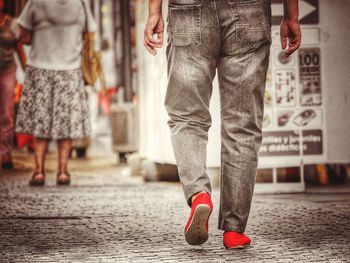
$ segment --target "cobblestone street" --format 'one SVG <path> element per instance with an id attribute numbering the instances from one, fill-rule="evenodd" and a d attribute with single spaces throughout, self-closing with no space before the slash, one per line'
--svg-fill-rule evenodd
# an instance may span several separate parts
<path id="1" fill-rule="evenodd" d="M 143 183 L 140 177 L 128 176 L 127 167 L 103 163 L 101 167 L 90 168 L 85 166 L 72 169 L 73 179 L 71 187 L 55 187 L 55 175 L 52 169 L 48 174 L 47 185 L 43 188 L 30 188 L 27 183 L 31 173 L 29 169 L 8 173 L 1 171 L 0 182 L 0 262 L 235 262 L 350 262 L 350 195 L 297 194 L 293 195 L 255 195 L 247 231 L 253 241 L 252 245 L 245 250 L 225 251 L 222 244 L 222 234 L 217 228 L 218 200 L 218 190 L 214 191 L 213 197 L 215 209 L 210 222 L 210 237 L 207 243 L 198 247 L 192 247 L 186 244 L 182 234 L 189 211 L 184 200 L 180 185 L 176 183 Z"/>

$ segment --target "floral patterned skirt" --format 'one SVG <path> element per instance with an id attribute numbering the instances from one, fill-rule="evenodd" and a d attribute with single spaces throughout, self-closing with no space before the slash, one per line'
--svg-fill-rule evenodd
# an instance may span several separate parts
<path id="1" fill-rule="evenodd" d="M 16 133 L 30 134 L 37 138 L 58 140 L 71 138 L 72 139 L 82 138 L 90 136 L 91 132 L 87 97 L 82 73 L 80 69 L 63 71 L 50 70 L 28 67 L 25 80 L 23 93 L 20 102 L 16 125 Z"/>

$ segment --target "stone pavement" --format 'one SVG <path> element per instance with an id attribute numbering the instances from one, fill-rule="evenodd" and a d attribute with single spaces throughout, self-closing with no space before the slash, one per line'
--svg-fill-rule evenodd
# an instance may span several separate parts
<path id="1" fill-rule="evenodd" d="M 215 209 L 210 222 L 210 238 L 204 245 L 197 247 L 187 245 L 182 234 L 189 210 L 186 206 L 179 183 L 143 183 L 140 178 L 129 176 L 127 166 L 106 165 L 90 167 L 88 160 L 79 165 L 74 163 L 72 187 L 56 187 L 54 169 L 48 174 L 47 185 L 43 188 L 29 188 L 28 181 L 31 172 L 27 169 L 10 173 L 1 171 L 0 180 L 0 262 L 163 262 L 328 262 L 350 262 L 350 194 L 336 195 L 305 194 L 285 195 L 255 195 L 247 231 L 253 240 L 252 246 L 244 250 L 226 251 L 222 245 L 222 233 L 217 229 L 218 197 L 219 193 L 216 189 L 213 194 Z"/>

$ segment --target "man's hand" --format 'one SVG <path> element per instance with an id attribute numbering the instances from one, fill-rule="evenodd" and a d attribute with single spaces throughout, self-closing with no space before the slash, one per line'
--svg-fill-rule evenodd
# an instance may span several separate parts
<path id="1" fill-rule="evenodd" d="M 149 15 L 147 23 L 145 27 L 144 36 L 144 45 L 147 50 L 153 55 L 156 55 L 156 48 L 161 48 L 163 44 L 164 34 L 164 23 L 163 18 L 161 13 L 157 13 L 155 14 L 151 14 Z"/>
<path id="2" fill-rule="evenodd" d="M 283 20 L 281 24 L 280 31 L 282 49 L 285 50 L 285 57 L 288 57 L 287 58 L 295 51 L 300 47 L 301 39 L 301 33 L 300 26 L 298 20 L 284 19 Z"/>

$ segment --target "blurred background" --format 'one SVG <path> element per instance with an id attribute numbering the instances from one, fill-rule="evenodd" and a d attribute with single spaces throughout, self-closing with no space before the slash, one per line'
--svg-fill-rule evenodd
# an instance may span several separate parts
<path id="1" fill-rule="evenodd" d="M 13 153 L 14 169 L 9 171 L 0 170 L 0 262 L 231 262 L 235 260 L 251 262 L 349 262 L 350 222 L 350 48 L 350 0 L 299 0 L 302 37 L 301 49 L 286 60 L 282 55 L 279 40 L 279 25 L 283 12 L 282 0 L 272 0 L 272 14 L 273 18 L 271 54 L 264 101 L 265 107 L 263 126 L 264 138 L 260 151 L 259 168 L 247 232 L 253 239 L 253 245 L 249 249 L 233 253 L 222 249 L 222 233 L 216 227 L 219 204 L 220 156 L 220 111 L 218 85 L 216 78 L 210 107 L 213 123 L 209 133 L 207 167 L 213 188 L 214 213 L 210 222 L 211 237 L 205 245 L 198 248 L 188 247 L 181 235 L 189 210 L 184 199 L 170 142 L 170 133 L 167 123 L 168 117 L 163 104 L 167 83 L 165 45 L 154 58 L 143 48 L 143 34 L 148 12 L 148 0 L 89 0 L 98 26 L 96 49 L 102 52 L 104 72 L 107 82 L 107 92 L 102 92 L 99 84 L 87 88 L 93 133 L 91 137 L 74 141 L 69 168 L 72 175 L 71 187 L 57 187 L 55 182 L 57 157 L 54 143 L 50 144 L 46 164 L 47 178 L 45 188 L 28 187 L 28 182 L 34 167 L 32 137 L 17 136 Z M 5 0 L 5 8 L 12 16 L 18 16 L 27 0 Z M 24 74 L 18 66 L 15 98 L 18 105 L 23 87 Z M 167 1 L 163 2 L 164 19 L 167 13 Z"/>
<path id="2" fill-rule="evenodd" d="M 272 13 L 273 19 L 271 56 L 265 95 L 264 138 L 260 153 L 259 172 L 257 178 L 256 192 L 271 193 L 315 191 L 350 191 L 349 185 L 350 139 L 349 133 L 350 91 L 348 76 L 350 65 L 350 46 L 347 42 L 349 34 L 349 17 L 350 5 L 348 1 L 300 0 L 300 19 L 303 36 L 301 49 L 287 60 L 282 56 L 279 40 L 279 25 L 283 13 L 282 0 L 272 0 Z M 167 80 L 166 71 L 165 46 L 155 58 L 144 51 L 143 44 L 143 32 L 147 17 L 147 1 L 137 0 L 126 1 L 98 0 L 91 0 L 91 6 L 98 25 L 96 48 L 103 53 L 103 64 L 108 89 L 106 93 L 101 92 L 98 85 L 88 88 L 93 137 L 75 141 L 71 157 L 85 167 L 89 165 L 128 165 L 125 174 L 142 176 L 145 181 L 178 181 L 177 173 L 171 146 L 169 130 L 166 123 L 168 118 L 163 105 Z M 214 185 L 219 186 L 220 146 L 220 125 L 218 86 L 216 79 L 210 108 L 213 116 L 213 125 L 210 131 L 208 150 L 208 171 Z M 32 161 L 30 140 L 17 138 L 18 149 L 14 152 L 16 168 L 31 166 Z M 14 16 L 18 16 L 25 4 L 25 0 L 5 1 L 5 9 Z M 18 66 L 18 83 L 15 98 L 19 101 L 24 75 Z M 93 164 L 98 159 L 101 163 Z"/>

